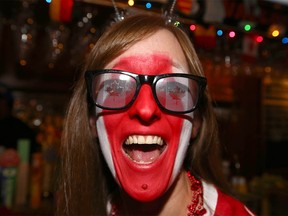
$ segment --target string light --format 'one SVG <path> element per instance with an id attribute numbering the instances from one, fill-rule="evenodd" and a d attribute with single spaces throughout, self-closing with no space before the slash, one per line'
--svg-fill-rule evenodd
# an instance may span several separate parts
<path id="1" fill-rule="evenodd" d="M 284 44 L 288 44 L 288 37 L 284 37 L 282 40 L 283 45 Z"/>
<path id="2" fill-rule="evenodd" d="M 245 32 L 246 31 L 250 31 L 251 29 L 251 25 L 250 24 L 246 24 L 244 27 Z"/>
<path id="3" fill-rule="evenodd" d="M 190 26 L 190 30 L 193 31 L 197 30 L 196 29 L 196 25 L 192 24 Z"/>
<path id="4" fill-rule="evenodd" d="M 152 4 L 149 2 L 146 3 L 146 8 L 149 9 L 152 7 Z"/>
<path id="5" fill-rule="evenodd" d="M 128 0 L 128 5 L 132 7 L 133 5 L 134 7 L 134 0 Z"/>
<path id="6" fill-rule="evenodd" d="M 268 32 L 268 38 L 269 36 L 269 35 L 275 38 L 280 36 L 280 34 L 281 34 L 279 29 L 275 29 L 275 26 L 271 26 Z M 243 30 L 246 32 L 251 31 L 255 26 L 255 24 L 253 23 L 248 23 L 243 22 L 241 26 L 243 32 Z M 260 35 L 257 35 L 254 40 L 258 43 L 262 43 L 264 41 L 264 37 Z M 228 37 L 231 38 L 235 38 L 237 33 L 233 30 L 230 30 L 228 34 Z M 223 36 L 224 35 L 224 31 L 222 29 L 218 29 L 215 34 L 219 37 Z M 196 30 L 197 26 L 194 24 L 190 24 L 189 27 L 190 31 L 194 32 Z M 281 41 L 282 43 L 283 44 L 288 44 L 288 37 L 284 36 Z M 149 2 L 148 1 L 145 5 L 146 9 L 148 9 L 152 8 L 152 4 Z M 134 0 L 128 0 L 128 5 L 130 6 L 134 6 L 135 3 Z M 46 0 L 47 2 L 53 0 Z M 233 29 L 233 27 L 230 28 Z"/>
<path id="7" fill-rule="evenodd" d="M 223 32 L 220 28 L 219 30 L 217 30 L 216 34 L 219 36 L 223 36 Z"/>
<path id="8" fill-rule="evenodd" d="M 234 38 L 236 35 L 237 34 L 233 31 L 231 31 L 230 30 L 229 35 L 230 38 Z"/>
<path id="9" fill-rule="evenodd" d="M 263 37 L 261 36 L 257 36 L 256 38 L 256 42 L 259 43 L 263 42 Z"/>
<path id="10" fill-rule="evenodd" d="M 256 43 L 262 43 L 264 41 L 264 37 L 260 35 L 256 35 L 254 39 Z M 277 29 L 275 29 L 269 34 L 275 38 L 280 36 L 280 31 Z M 237 33 L 233 30 L 230 30 L 228 34 L 229 38 L 235 38 Z M 224 31 L 222 29 L 218 29 L 216 32 L 216 34 L 219 38 L 220 37 L 224 35 Z M 251 24 L 247 24 L 242 28 L 246 31 L 250 31 L 252 29 L 252 25 Z M 195 31 L 197 27 L 196 26 L 195 24 L 188 25 L 191 32 Z M 288 44 L 288 36 L 286 36 L 281 39 L 282 44 Z"/>
<path id="11" fill-rule="evenodd" d="M 274 30 L 271 35 L 274 37 L 278 37 L 280 33 L 279 30 Z"/>

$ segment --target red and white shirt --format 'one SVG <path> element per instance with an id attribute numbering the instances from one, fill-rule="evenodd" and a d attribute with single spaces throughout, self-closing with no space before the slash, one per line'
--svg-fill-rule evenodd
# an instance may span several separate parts
<path id="1" fill-rule="evenodd" d="M 250 211 L 243 203 L 236 199 L 230 196 L 225 194 L 215 187 L 214 185 L 206 183 L 207 182 L 202 181 L 203 187 L 204 205 L 204 207 L 207 211 L 208 212 L 204 215 L 207 216 L 213 215 L 218 216 L 235 216 L 233 215 L 242 216 L 255 216 L 255 214 Z"/>
<path id="2" fill-rule="evenodd" d="M 255 214 L 250 211 L 243 203 L 236 199 L 230 196 L 225 194 L 218 189 L 212 184 L 207 183 L 204 181 L 202 181 L 203 188 L 204 208 L 206 209 L 206 213 L 205 216 L 255 216 Z M 107 209 L 108 215 L 115 215 L 110 212 L 113 212 L 111 203 L 110 200 L 107 204 Z"/>

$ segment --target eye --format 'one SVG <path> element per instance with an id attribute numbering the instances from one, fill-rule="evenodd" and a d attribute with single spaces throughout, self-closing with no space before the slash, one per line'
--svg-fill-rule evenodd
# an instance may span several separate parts
<path id="1" fill-rule="evenodd" d="M 188 88 L 185 86 L 179 83 L 175 82 L 169 82 L 168 84 L 167 82 L 167 87 L 168 93 L 171 98 L 175 100 L 180 100 L 184 97 L 186 92 L 188 91 Z"/>
<path id="2" fill-rule="evenodd" d="M 178 82 L 172 81 L 166 81 L 168 82 L 159 83 L 158 88 L 158 96 L 163 95 L 161 94 L 167 95 L 164 97 L 167 97 L 169 95 L 171 99 L 176 100 L 181 100 L 189 91 L 188 87 Z"/>
<path id="3" fill-rule="evenodd" d="M 125 81 L 123 84 L 123 81 L 117 80 L 110 80 L 105 82 L 105 92 L 107 93 L 111 96 L 118 96 L 122 94 L 123 94 L 123 93 L 125 89 Z"/>

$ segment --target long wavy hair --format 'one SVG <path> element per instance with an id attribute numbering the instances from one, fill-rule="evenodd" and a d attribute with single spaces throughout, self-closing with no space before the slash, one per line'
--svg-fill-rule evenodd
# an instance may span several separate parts
<path id="1" fill-rule="evenodd" d="M 67 109 L 61 147 L 61 160 L 58 193 L 58 197 L 56 215 L 106 215 L 106 207 L 109 194 L 117 187 L 110 173 L 103 158 L 94 129 L 91 128 L 89 122 L 95 114 L 95 107 L 89 104 L 84 77 L 85 70 L 101 69 L 119 55 L 136 43 L 148 37 L 159 30 L 165 29 L 174 34 L 182 48 L 189 66 L 190 73 L 201 76 L 204 76 L 202 67 L 190 39 L 185 32 L 178 27 L 166 23 L 165 19 L 159 16 L 142 14 L 128 17 L 106 29 L 95 45 L 88 58 L 81 74 L 75 86 L 74 91 Z M 201 118 L 201 126 L 197 137 L 191 141 L 184 163 L 183 168 L 190 170 L 193 174 L 206 181 L 214 184 L 219 188 L 225 190 L 224 178 L 222 178 L 217 126 L 210 97 L 206 88 L 201 104 L 196 113 Z"/>

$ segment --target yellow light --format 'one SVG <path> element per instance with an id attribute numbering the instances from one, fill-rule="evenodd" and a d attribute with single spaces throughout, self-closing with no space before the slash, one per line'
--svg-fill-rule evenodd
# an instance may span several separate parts
<path id="1" fill-rule="evenodd" d="M 21 66 L 26 66 L 27 65 L 27 61 L 25 59 L 21 59 L 19 62 Z"/>
<path id="2" fill-rule="evenodd" d="M 128 5 L 130 6 L 134 6 L 134 0 L 128 0 Z"/>
<path id="3" fill-rule="evenodd" d="M 273 38 L 274 37 L 278 37 L 280 33 L 278 30 L 274 30 L 272 33 Z"/>
<path id="4" fill-rule="evenodd" d="M 90 27 L 90 32 L 94 34 L 95 32 L 96 34 L 96 28 L 92 27 L 91 29 Z"/>

